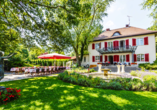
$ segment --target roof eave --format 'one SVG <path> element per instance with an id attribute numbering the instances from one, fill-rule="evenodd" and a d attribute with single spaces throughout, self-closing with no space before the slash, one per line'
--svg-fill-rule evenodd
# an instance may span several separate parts
<path id="1" fill-rule="evenodd" d="M 134 35 L 126 35 L 126 36 L 121 36 L 121 37 L 111 37 L 111 38 L 107 38 L 107 39 L 98 39 L 98 40 L 93 40 L 93 43 L 95 41 L 109 40 L 109 39 L 119 39 L 119 38 L 126 38 L 127 37 L 137 36 L 137 35 L 147 35 L 147 34 L 155 34 L 157 38 L 157 31 L 156 32 L 150 32 L 150 33 L 134 34 Z M 91 41 L 92 42 L 92 41 Z"/>

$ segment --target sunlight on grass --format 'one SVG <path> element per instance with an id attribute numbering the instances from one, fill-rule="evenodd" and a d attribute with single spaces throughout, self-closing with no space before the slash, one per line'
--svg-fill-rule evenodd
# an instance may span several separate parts
<path id="1" fill-rule="evenodd" d="M 67 105 L 67 103 L 64 103 L 57 106 L 60 108 L 62 108 Z"/>
<path id="2" fill-rule="evenodd" d="M 124 106 L 129 104 L 129 105 L 133 104 L 128 100 L 124 99 L 115 95 L 105 95 L 101 96 L 113 102 L 119 106 L 123 107 Z"/>
<path id="3" fill-rule="evenodd" d="M 89 95 L 93 97 L 98 97 L 98 94 L 94 93 L 86 93 Z"/>
<path id="4" fill-rule="evenodd" d="M 135 94 L 146 97 L 147 98 L 153 98 L 157 100 L 157 94 L 153 92 L 148 92 L 146 91 L 141 94 L 141 92 L 134 92 Z"/>

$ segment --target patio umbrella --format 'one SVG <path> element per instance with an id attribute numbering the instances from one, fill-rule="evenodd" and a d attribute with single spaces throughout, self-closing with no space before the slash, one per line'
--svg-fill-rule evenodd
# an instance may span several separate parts
<path id="1" fill-rule="evenodd" d="M 49 54 L 43 55 L 38 56 L 38 58 L 43 59 L 71 59 L 71 57 L 60 54 L 54 53 L 53 54 Z"/>
<path id="2" fill-rule="evenodd" d="M 54 53 L 50 54 L 47 54 L 38 56 L 38 58 L 43 59 L 71 59 L 71 57 L 60 54 Z M 64 66 L 64 63 L 63 64 Z"/>

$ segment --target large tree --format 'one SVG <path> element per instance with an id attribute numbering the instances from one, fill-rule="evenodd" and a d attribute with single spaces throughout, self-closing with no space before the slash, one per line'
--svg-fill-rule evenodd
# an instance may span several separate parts
<path id="1" fill-rule="evenodd" d="M 20 34 L 18 35 L 20 42 L 24 43 L 25 45 L 30 46 L 34 45 L 34 41 L 41 45 L 46 45 L 50 48 L 56 51 L 60 52 L 69 50 L 69 51 L 73 49 L 76 54 L 78 65 L 81 62 L 85 51 L 87 49 L 89 42 L 93 40 L 93 37 L 97 36 L 100 32 L 102 28 L 101 29 L 100 21 L 102 17 L 108 15 L 105 12 L 108 7 L 113 0 L 53 0 L 55 1 L 49 0 L 3 0 L 5 1 L 0 1 L 0 11 L 2 15 L 0 18 L 1 21 L 4 22 L 8 29 L 13 29 Z M 79 55 L 80 53 L 81 57 L 79 59 Z"/>
<path id="2" fill-rule="evenodd" d="M 102 27 L 100 23 L 102 17 L 108 15 L 105 12 L 108 7 L 113 0 L 91 0 L 85 1 L 79 0 L 77 1 L 67 1 L 73 6 L 73 10 L 76 14 L 74 19 L 72 15 L 72 19 L 67 18 L 67 13 L 66 15 L 65 10 L 62 10 L 62 11 L 58 9 L 55 11 L 59 14 L 56 15 L 56 20 L 61 22 L 60 23 L 62 26 L 63 24 L 63 29 L 64 31 L 61 36 L 54 37 L 50 37 L 50 43 L 54 50 L 55 49 L 64 49 L 64 46 L 69 49 L 73 49 L 76 55 L 77 61 L 78 64 L 80 65 L 83 58 L 83 56 L 88 49 L 88 45 L 90 41 L 92 41 L 94 37 L 95 37 L 102 31 Z M 48 32 L 50 32 L 50 36 L 51 36 L 51 31 Z M 73 23 L 68 23 L 71 22 Z M 54 42 L 51 42 L 52 41 Z"/>
<path id="3" fill-rule="evenodd" d="M 157 30 L 157 0 L 143 0 L 145 1 L 141 4 L 143 5 L 143 9 L 147 9 L 146 8 L 150 10 L 151 10 L 150 17 L 154 18 L 153 19 L 153 25 L 147 29 L 153 30 Z"/>

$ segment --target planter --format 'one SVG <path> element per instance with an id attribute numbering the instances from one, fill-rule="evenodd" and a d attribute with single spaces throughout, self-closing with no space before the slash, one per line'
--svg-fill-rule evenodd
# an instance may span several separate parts
<path id="1" fill-rule="evenodd" d="M 102 66 L 102 63 L 98 63 L 96 64 L 101 64 Z"/>

